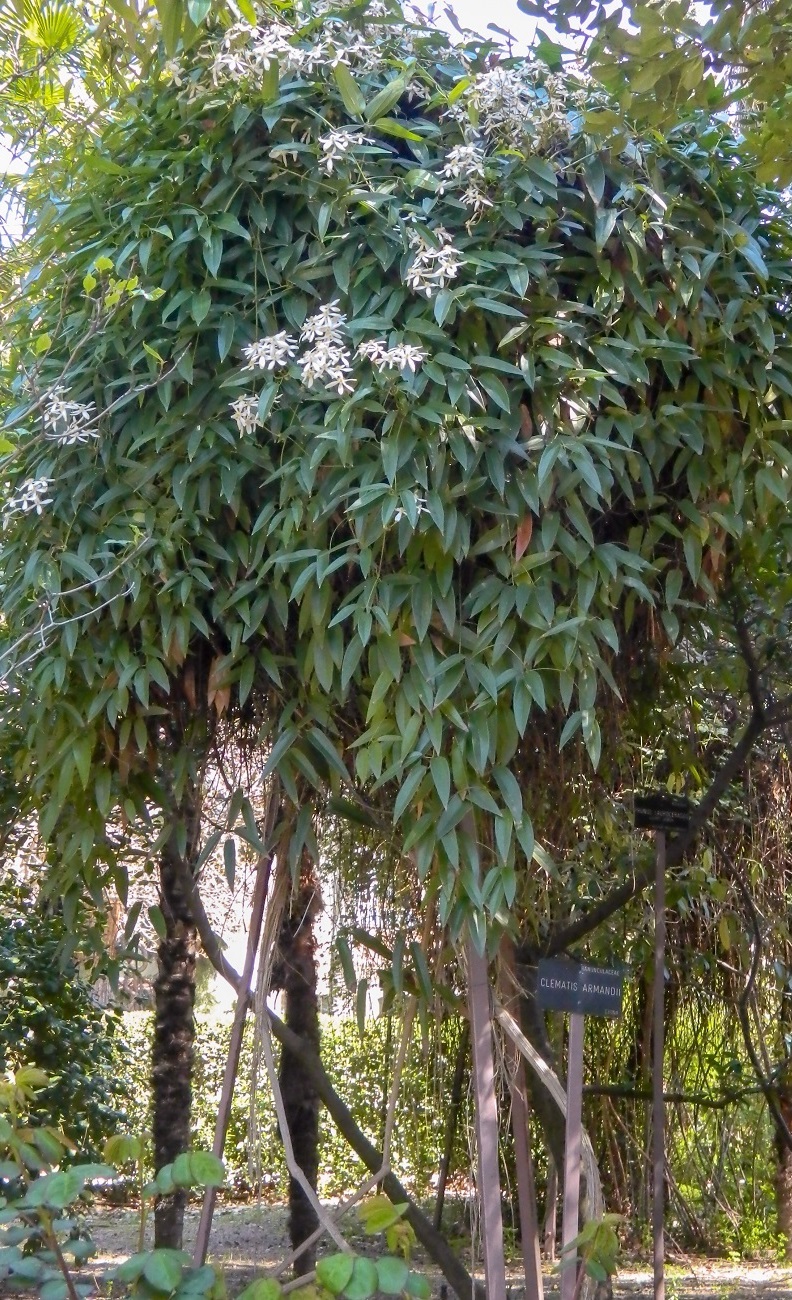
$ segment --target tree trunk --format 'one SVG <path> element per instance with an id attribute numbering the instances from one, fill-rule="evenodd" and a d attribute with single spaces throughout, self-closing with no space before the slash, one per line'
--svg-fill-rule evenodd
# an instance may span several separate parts
<path id="1" fill-rule="evenodd" d="M 777 1162 L 775 1178 L 776 1209 L 778 1234 L 783 1240 L 782 1247 L 786 1261 L 792 1262 L 792 1153 L 782 1131 L 777 1129 L 775 1135 Z M 792 1128 L 792 1086 L 784 1081 L 782 1075 L 782 1082 L 778 1090 L 778 1103 L 781 1114 L 788 1128 Z M 787 1007 L 782 1002 L 782 1019 L 788 1022 L 789 1016 Z"/>
<path id="2" fill-rule="evenodd" d="M 196 830 L 196 801 L 194 797 L 186 799 L 180 810 L 182 826 L 187 823 L 187 847 L 182 859 L 178 845 L 176 826 L 163 848 L 160 861 L 160 907 L 167 931 L 160 941 L 157 955 L 158 973 L 155 985 L 155 1023 L 152 1059 L 153 1157 L 157 1171 L 190 1147 L 191 1094 L 193 1060 L 195 979 L 197 932 L 188 897 L 182 884 L 185 866 L 192 873 L 196 839 L 190 832 Z M 181 1190 L 157 1200 L 154 1213 L 155 1246 L 181 1249 L 187 1191 Z"/>
<path id="3" fill-rule="evenodd" d="M 312 862 L 305 855 L 298 883 L 282 925 L 278 943 L 278 960 L 271 983 L 285 992 L 285 1024 L 318 1055 L 320 1038 L 315 949 L 314 920 L 322 904 Z M 281 1056 L 279 1079 L 294 1156 L 313 1190 L 317 1187 L 319 1156 L 319 1096 L 313 1079 L 299 1059 L 284 1046 Z M 317 1216 L 302 1187 L 290 1176 L 289 1183 L 289 1227 L 292 1250 L 296 1250 L 318 1228 Z M 302 1251 L 294 1261 L 294 1275 L 298 1276 L 313 1269 L 315 1261 L 315 1245 Z"/>

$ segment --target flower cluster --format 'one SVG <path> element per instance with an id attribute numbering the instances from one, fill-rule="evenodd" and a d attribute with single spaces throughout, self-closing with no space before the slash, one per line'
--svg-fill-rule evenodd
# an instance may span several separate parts
<path id="1" fill-rule="evenodd" d="M 298 345 L 296 339 L 285 331 L 281 331 L 273 335 L 257 340 L 242 349 L 247 362 L 244 369 L 263 369 L 274 370 L 285 366 L 297 355 Z"/>
<path id="2" fill-rule="evenodd" d="M 236 84 L 242 82 L 258 86 L 275 61 L 283 71 L 300 71 L 304 69 L 306 52 L 290 42 L 295 33 L 285 24 L 273 22 L 261 26 L 240 22 L 230 27 L 216 50 L 211 70 L 212 82 L 216 86 L 231 82 Z"/>
<path id="3" fill-rule="evenodd" d="M 442 170 L 443 176 L 447 179 L 457 179 L 461 178 L 469 180 L 479 179 L 483 180 L 485 176 L 485 153 L 479 144 L 474 142 L 458 145 L 449 150 Z"/>
<path id="4" fill-rule="evenodd" d="M 414 251 L 414 255 L 406 276 L 406 283 L 412 291 L 424 294 L 429 299 L 439 290 L 446 287 L 459 273 L 463 260 L 458 250 L 454 247 L 452 237 L 447 230 L 438 226 L 431 232 L 437 243 L 430 243 L 424 236 L 417 232 L 410 232 L 409 241 Z"/>
<path id="5" fill-rule="evenodd" d="M 391 348 L 387 347 L 385 340 L 373 339 L 360 343 L 356 354 L 367 359 L 381 372 L 387 370 L 409 370 L 413 374 L 426 358 L 426 353 L 423 348 L 409 344 L 398 344 Z"/>
<path id="6" fill-rule="evenodd" d="M 232 417 L 237 426 L 240 435 L 251 434 L 262 424 L 258 414 L 259 398 L 257 394 L 243 395 L 233 401 L 230 406 Z"/>
<path id="7" fill-rule="evenodd" d="M 45 506 L 51 503 L 52 497 L 47 495 L 51 487 L 51 480 L 44 478 L 26 480 L 21 484 L 18 495 L 7 502 L 3 517 L 3 527 L 6 527 L 10 519 L 16 514 L 25 514 L 34 512 L 41 515 Z"/>
<path id="8" fill-rule="evenodd" d="M 508 146 L 527 139 L 534 148 L 544 149 L 568 140 L 570 133 L 570 110 L 580 106 L 585 100 L 585 87 L 570 95 L 564 78 L 546 72 L 540 65 L 525 62 L 518 68 L 495 67 L 475 77 L 465 97 L 466 106 L 460 104 L 452 115 L 467 114 L 474 108 L 479 130 L 489 139 L 501 140 Z"/>
<path id="9" fill-rule="evenodd" d="M 442 193 L 457 180 L 465 183 L 465 188 L 459 197 L 461 202 L 472 211 L 471 223 L 479 219 L 486 209 L 494 206 L 484 190 L 486 157 L 484 149 L 478 142 L 470 141 L 454 147 L 448 152 L 441 172 L 443 179 L 438 191 Z"/>
<path id="10" fill-rule="evenodd" d="M 334 300 L 307 319 L 301 332 L 301 341 L 314 344 L 299 359 L 303 384 L 310 389 L 317 382 L 322 382 L 327 389 L 333 388 L 340 396 L 353 392 L 356 386 L 351 378 L 351 355 L 344 338 L 347 317 L 339 309 L 338 301 Z"/>
<path id="11" fill-rule="evenodd" d="M 86 442 L 99 437 L 98 431 L 90 426 L 96 418 L 96 409 L 93 403 L 83 403 L 67 399 L 62 387 L 55 387 L 47 394 L 43 408 L 43 421 L 47 438 L 54 441 L 60 446 L 68 446 Z"/>
<path id="12" fill-rule="evenodd" d="M 327 175 L 331 175 L 339 163 L 345 161 L 351 150 L 356 146 L 374 143 L 360 131 L 349 131 L 341 129 L 332 129 L 318 139 L 323 153 L 319 160 L 319 168 Z"/>
<path id="13" fill-rule="evenodd" d="M 340 63 L 357 65 L 366 70 L 377 68 L 381 58 L 377 37 L 379 29 L 355 30 L 345 24 L 336 24 L 321 36 L 313 38 L 310 44 L 298 45 L 299 32 L 278 21 L 251 24 L 243 21 L 231 26 L 215 49 L 211 67 L 211 78 L 214 86 L 244 83 L 252 87 L 260 86 L 265 75 L 276 61 L 282 74 L 312 75 L 317 69 L 331 67 Z M 181 85 L 181 69 L 172 59 L 166 73 L 177 85 Z"/>

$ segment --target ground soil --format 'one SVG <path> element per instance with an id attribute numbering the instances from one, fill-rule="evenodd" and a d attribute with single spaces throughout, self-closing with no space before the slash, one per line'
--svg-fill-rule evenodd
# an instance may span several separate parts
<path id="1" fill-rule="evenodd" d="M 231 1296 L 253 1277 L 280 1262 L 288 1251 L 287 1214 L 284 1206 L 221 1206 L 215 1212 L 210 1259 L 225 1270 Z M 672 1260 L 667 1267 L 666 1300 L 792 1300 L 792 1267 L 747 1262 L 737 1263 L 685 1257 Z M 136 1249 L 137 1214 L 130 1210 L 110 1209 L 92 1214 L 89 1225 L 100 1254 L 94 1264 L 101 1270 L 116 1264 Z M 632 1261 L 625 1263 L 614 1283 L 615 1300 L 650 1300 L 653 1291 L 651 1267 Z M 185 1249 L 191 1250 L 198 1221 L 198 1209 L 189 1209 L 185 1227 Z M 509 1270 L 510 1300 L 522 1300 L 522 1287 L 516 1262 Z M 432 1279 L 435 1296 L 441 1296 L 441 1277 L 421 1259 L 414 1261 Z M 545 1276 L 545 1292 L 548 1299 L 557 1297 L 557 1278 L 547 1264 Z M 371 1240 L 352 1235 L 350 1240 L 357 1249 L 371 1250 Z"/>

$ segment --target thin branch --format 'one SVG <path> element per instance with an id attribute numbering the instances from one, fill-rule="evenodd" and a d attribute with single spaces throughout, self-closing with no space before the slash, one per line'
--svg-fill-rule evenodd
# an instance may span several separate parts
<path id="1" fill-rule="evenodd" d="M 283 1145 L 287 1168 L 290 1175 L 299 1185 L 323 1228 L 343 1252 L 350 1252 L 351 1248 L 337 1228 L 332 1216 L 327 1214 L 318 1196 L 295 1157 L 281 1088 L 274 1060 L 269 1022 L 268 1017 L 264 1017 L 262 1025 L 262 1050 L 270 1084 Z M 304 1251 L 304 1243 L 300 1249 Z"/>
<path id="2" fill-rule="evenodd" d="M 713 1097 L 705 1094 L 676 1092 L 667 1092 L 663 1094 L 663 1100 L 668 1103 L 687 1103 L 709 1109 L 724 1109 L 731 1105 L 736 1104 L 763 1091 L 760 1086 L 725 1092 L 719 1097 Z M 594 1096 L 618 1097 L 631 1100 L 652 1100 L 652 1091 L 647 1088 L 636 1088 L 629 1085 L 589 1084 L 584 1086 L 584 1094 Z"/>
<path id="3" fill-rule="evenodd" d="M 334 1088 L 319 1057 L 304 1040 L 285 1025 L 270 1009 L 266 1008 L 267 1018 L 273 1034 L 284 1047 L 299 1060 L 314 1083 L 318 1095 L 339 1131 L 372 1174 L 379 1176 L 383 1168 L 383 1157 L 360 1129 L 348 1108 Z M 464 1265 L 442 1235 L 436 1230 L 392 1172 L 387 1172 L 381 1180 L 383 1190 L 392 1203 L 408 1205 L 404 1217 L 414 1230 L 418 1239 L 440 1269 L 460 1300 L 485 1300 L 483 1287 L 472 1279 Z M 238 992 L 241 986 L 240 976 L 223 954 L 218 937 L 214 934 L 191 874 L 184 864 L 180 864 L 181 880 L 191 902 L 192 912 L 205 954 L 219 974 Z M 253 994 L 248 990 L 248 998 L 252 1002 Z"/>
<path id="4" fill-rule="evenodd" d="M 737 1002 L 737 1011 L 746 1049 L 759 1085 L 766 1100 L 779 1136 L 788 1149 L 792 1152 L 792 1133 L 780 1109 L 776 1090 L 766 1076 L 752 1038 L 749 1013 L 749 1005 L 760 964 L 762 949 L 762 938 L 758 912 L 750 892 L 736 867 L 732 863 L 732 873 L 734 881 L 746 907 L 753 933 L 752 956 L 747 980 Z"/>
<path id="5" fill-rule="evenodd" d="M 706 792 L 693 810 L 688 828 L 682 833 L 667 840 L 667 870 L 679 865 L 699 832 L 703 828 L 728 788 L 747 760 L 761 734 L 770 727 L 784 725 L 792 712 L 792 697 L 786 697 L 771 708 L 753 713 L 740 739 L 719 768 Z M 616 887 L 572 922 L 550 931 L 540 949 L 543 955 L 556 955 L 584 938 L 622 908 L 651 883 L 656 872 L 653 858 L 638 868 L 631 879 Z M 517 950 L 517 959 L 529 963 L 535 960 L 536 952 L 528 945 L 521 945 Z"/>

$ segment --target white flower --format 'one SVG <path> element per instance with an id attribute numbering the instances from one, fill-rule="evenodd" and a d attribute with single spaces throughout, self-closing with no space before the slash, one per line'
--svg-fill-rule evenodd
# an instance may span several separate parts
<path id="1" fill-rule="evenodd" d="M 419 516 L 427 511 L 427 503 L 425 498 L 416 497 L 415 506 L 416 504 L 416 514 Z M 408 517 L 404 508 L 400 506 L 396 508 L 394 515 L 394 522 L 399 523 L 403 519 Z"/>
<path id="2" fill-rule="evenodd" d="M 422 236 L 416 232 L 409 234 L 410 242 L 416 252 L 406 276 L 406 283 L 413 291 L 425 294 L 430 299 L 436 291 L 444 287 L 457 277 L 463 261 L 461 254 L 453 245 L 451 235 L 442 227 L 438 227 L 432 232 L 438 244 L 432 245 Z"/>
<path id="3" fill-rule="evenodd" d="M 319 339 L 313 348 L 305 352 L 300 359 L 302 382 L 306 387 L 311 388 L 319 381 L 329 388 L 334 388 L 341 394 L 353 391 L 355 385 L 349 377 L 352 369 L 350 353 L 348 349 L 330 340 Z"/>
<path id="4" fill-rule="evenodd" d="M 357 355 L 368 359 L 374 364 L 378 365 L 389 355 L 386 341 L 382 339 L 373 339 L 362 342 L 358 347 L 356 353 Z"/>
<path id="5" fill-rule="evenodd" d="M 40 516 L 45 506 L 51 503 L 52 498 L 46 495 L 51 487 L 51 480 L 44 478 L 25 480 L 21 485 L 19 495 L 11 499 L 7 503 L 3 518 L 3 526 L 6 527 L 10 519 L 14 514 L 35 512 Z"/>
<path id="6" fill-rule="evenodd" d="M 165 62 L 162 70 L 163 74 L 170 83 L 180 88 L 183 84 L 184 72 L 180 60 L 176 58 L 171 58 Z"/>
<path id="7" fill-rule="evenodd" d="M 43 419 L 46 437 L 61 446 L 65 446 L 88 442 L 99 437 L 98 431 L 90 427 L 96 416 L 96 409 L 94 403 L 83 403 L 68 399 L 60 386 L 54 388 L 47 394 L 43 408 Z"/>
<path id="8" fill-rule="evenodd" d="M 341 129 L 332 129 L 318 139 L 323 152 L 319 162 L 319 167 L 326 175 L 332 175 L 335 166 L 345 160 L 350 151 L 356 146 L 374 143 L 360 131 L 348 131 Z"/>
<path id="9" fill-rule="evenodd" d="M 239 396 L 230 405 L 232 417 L 241 435 L 252 434 L 262 423 L 258 414 L 259 397 L 255 394 Z"/>
<path id="10" fill-rule="evenodd" d="M 472 183 L 463 193 L 460 197 L 460 201 L 466 206 L 472 208 L 476 217 L 480 217 L 486 208 L 493 208 L 493 203 L 479 187 Z"/>
<path id="11" fill-rule="evenodd" d="M 380 370 L 387 368 L 391 369 L 408 370 L 413 374 L 426 358 L 426 351 L 421 347 L 409 344 L 399 344 L 390 349 L 385 355 L 379 366 Z"/>
<path id="12" fill-rule="evenodd" d="M 319 381 L 328 389 L 334 389 L 340 397 L 354 391 L 356 385 L 351 377 L 352 358 L 344 337 L 347 317 L 340 309 L 338 299 L 319 308 L 317 312 L 306 320 L 301 332 L 301 341 L 314 344 L 299 359 L 303 384 L 310 389 Z"/>
<path id="13" fill-rule="evenodd" d="M 346 326 L 347 316 L 340 310 L 338 300 L 334 300 L 323 306 L 313 315 L 306 320 L 301 331 L 300 340 L 309 342 L 332 339 L 341 342 L 341 332 Z"/>
<path id="14" fill-rule="evenodd" d="M 423 347 L 401 343 L 389 349 L 383 339 L 373 339 L 361 343 L 357 349 L 357 355 L 369 359 L 379 372 L 390 370 L 410 370 L 413 374 L 426 358 L 427 354 Z"/>
<path id="15" fill-rule="evenodd" d="M 246 358 L 245 370 L 266 369 L 273 370 L 288 365 L 289 361 L 296 356 L 298 347 L 296 339 L 285 331 L 281 331 L 273 335 L 265 337 L 243 347 L 243 353 Z"/>
<path id="16" fill-rule="evenodd" d="M 471 182 L 475 179 L 484 179 L 485 173 L 485 155 L 483 149 L 475 143 L 468 143 L 456 146 L 449 151 L 441 173 L 448 179 L 456 179 L 461 178 Z"/>
<path id="17" fill-rule="evenodd" d="M 272 22 L 261 26 L 240 22 L 229 29 L 216 51 L 211 71 L 214 86 L 230 82 L 238 83 L 243 82 L 259 85 L 273 63 L 277 61 L 283 72 L 300 71 L 306 61 L 306 52 L 291 43 L 294 33 L 290 27 L 278 22 Z"/>
<path id="18" fill-rule="evenodd" d="M 518 68 L 495 67 L 474 77 L 466 96 L 469 106 L 475 110 L 479 130 L 489 139 L 497 138 L 512 146 L 523 144 L 527 138 L 533 147 L 545 148 L 570 136 L 570 109 L 575 107 L 577 95 L 568 92 L 563 79 L 547 73 L 537 65 L 526 62 Z"/>

